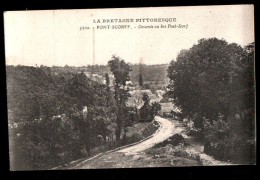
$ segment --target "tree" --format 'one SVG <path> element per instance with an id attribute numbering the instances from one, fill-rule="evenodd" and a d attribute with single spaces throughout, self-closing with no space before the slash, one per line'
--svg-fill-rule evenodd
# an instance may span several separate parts
<path id="1" fill-rule="evenodd" d="M 144 103 L 142 107 L 140 109 L 140 114 L 139 112 L 140 118 L 140 120 L 143 121 L 152 121 L 153 117 L 154 119 L 152 108 L 150 104 L 150 98 L 148 94 L 147 93 L 143 93 L 142 99 Z"/>
<path id="2" fill-rule="evenodd" d="M 232 62 L 235 61 L 235 54 L 240 57 L 243 53 L 243 48 L 229 44 L 226 41 L 214 38 L 210 39 L 201 39 L 198 44 L 193 46 L 190 50 L 182 50 L 177 57 L 176 61 L 172 61 L 168 69 L 168 76 L 170 79 L 169 92 L 177 105 L 181 107 L 184 115 L 191 117 L 196 113 L 201 117 L 205 117 L 210 119 L 216 117 L 220 111 L 220 113 L 227 114 L 229 110 L 230 85 L 230 74 L 231 70 L 230 67 Z"/>
<path id="3" fill-rule="evenodd" d="M 107 90 L 106 85 L 100 84 L 89 79 L 82 73 L 59 72 L 58 74 L 54 75 L 50 72 L 54 69 L 50 69 L 43 67 L 7 66 L 8 119 L 9 126 L 19 125 L 17 128 L 10 128 L 10 138 L 13 146 L 9 149 L 14 158 L 11 161 L 11 168 L 16 170 L 35 169 L 48 169 L 81 158 L 87 154 L 81 150 L 86 150 L 89 156 L 91 151 L 97 144 L 97 136 L 102 134 L 103 138 L 113 131 L 108 131 L 115 118 L 115 102 L 113 98 L 109 98 L 109 107 L 107 107 L 106 98 L 106 94 Z M 83 111 L 87 106 L 87 113 Z"/>
<path id="4" fill-rule="evenodd" d="M 156 116 L 161 109 L 161 104 L 157 102 L 153 102 L 151 106 L 152 106 L 152 114 L 153 118 Z"/>
<path id="5" fill-rule="evenodd" d="M 110 83 L 110 81 L 108 73 L 105 73 L 105 78 L 107 89 L 109 87 Z"/>
<path id="6" fill-rule="evenodd" d="M 110 86 L 110 81 L 108 73 L 105 73 L 106 88 L 106 95 L 107 99 L 106 100 L 107 104 L 107 108 L 109 106 L 110 94 L 110 89 L 109 84 Z"/>
<path id="7" fill-rule="evenodd" d="M 145 104 L 149 103 L 150 99 L 149 95 L 145 92 L 146 93 L 143 93 L 142 99 L 144 103 Z"/>
<path id="8" fill-rule="evenodd" d="M 195 122 L 197 128 L 201 128 L 204 132 L 205 148 L 208 154 L 225 159 L 234 159 L 238 160 L 239 156 L 248 157 L 247 161 L 252 161 L 249 159 L 255 156 L 252 153 L 254 148 L 249 142 L 254 142 L 254 101 L 254 42 L 243 48 L 236 43 L 228 44 L 224 39 L 211 38 L 198 40 L 198 44 L 194 45 L 188 50 L 182 50 L 178 55 L 176 61 L 172 60 L 167 71 L 170 80 L 168 96 L 174 99 L 174 103 L 181 108 L 183 116 L 189 118 Z M 223 155 L 217 155 L 213 152 L 223 152 Z M 225 135 L 225 141 L 222 140 Z M 238 157 L 236 154 L 240 154 Z"/>
<path id="9" fill-rule="evenodd" d="M 64 88 L 64 92 L 70 97 L 72 97 L 73 101 L 73 104 L 76 104 L 78 109 L 81 110 L 82 110 L 84 106 L 89 106 L 94 104 L 95 98 L 94 99 L 95 92 L 94 92 L 95 90 L 91 84 L 92 82 L 82 73 L 78 74 L 74 74 L 72 78 L 65 84 Z"/>
<path id="10" fill-rule="evenodd" d="M 139 74 L 139 86 L 142 86 L 143 84 L 142 74 L 140 72 Z"/>
<path id="11" fill-rule="evenodd" d="M 129 96 L 129 95 L 125 89 L 126 81 L 127 81 L 131 78 L 129 78 L 129 73 L 131 70 L 130 66 L 122 59 L 121 58 L 114 55 L 113 55 L 111 59 L 108 63 L 108 67 L 109 66 L 111 71 L 114 75 L 115 79 L 114 80 L 114 91 L 115 89 L 114 95 L 117 106 L 117 117 L 116 122 L 117 126 L 116 131 L 116 139 L 118 143 L 120 141 L 120 137 L 124 122 L 125 117 L 124 116 L 124 109 L 126 106 L 126 101 Z"/>

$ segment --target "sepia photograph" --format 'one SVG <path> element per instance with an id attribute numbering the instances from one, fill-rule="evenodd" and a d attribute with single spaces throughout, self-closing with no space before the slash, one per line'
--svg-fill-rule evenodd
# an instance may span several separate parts
<path id="1" fill-rule="evenodd" d="M 185 6 L 89 9 L 4 11 L 4 30 L 8 128 L 9 153 L 10 171 L 54 170 L 131 168 L 219 166 L 256 165 L 255 55 L 255 38 L 254 5 Z"/>

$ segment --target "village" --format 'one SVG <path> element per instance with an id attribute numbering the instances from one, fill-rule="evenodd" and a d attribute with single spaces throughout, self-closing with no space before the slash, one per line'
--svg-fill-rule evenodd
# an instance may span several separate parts
<path id="1" fill-rule="evenodd" d="M 126 83 L 125 89 L 127 90 L 130 95 L 130 96 L 125 104 L 129 107 L 135 108 L 138 115 L 138 119 L 137 122 L 141 122 L 152 121 L 153 119 L 154 118 L 145 117 L 141 117 L 142 115 L 139 114 L 145 114 L 144 116 L 148 115 L 144 112 L 148 110 L 146 109 L 151 109 L 151 107 L 152 103 L 156 103 L 160 104 L 160 109 L 157 114 L 163 117 L 174 118 L 172 119 L 179 118 L 177 117 L 181 114 L 181 110 L 178 107 L 173 104 L 173 99 L 167 96 L 167 91 L 170 89 L 167 89 L 167 85 L 163 81 L 159 84 L 154 81 L 145 81 L 142 83 L 146 85 L 141 85 L 135 82 L 134 84 L 131 80 L 127 80 Z M 97 72 L 98 73 L 92 73 L 88 71 L 87 71 L 81 71 L 77 73 L 81 73 L 84 72 L 85 75 L 92 80 L 105 85 L 106 81 L 105 76 Z M 110 82 L 109 86 L 112 90 L 114 85 L 113 83 L 114 79 L 114 75 L 110 74 L 109 76 Z M 146 104 L 143 99 L 143 95 L 148 95 L 149 99 L 149 103 Z"/>

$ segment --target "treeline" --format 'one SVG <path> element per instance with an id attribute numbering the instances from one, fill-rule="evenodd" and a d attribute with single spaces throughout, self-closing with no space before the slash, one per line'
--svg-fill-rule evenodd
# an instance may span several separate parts
<path id="1" fill-rule="evenodd" d="M 167 75 L 167 69 L 169 65 L 167 64 L 154 65 L 138 64 L 129 64 L 132 70 L 129 74 L 129 76 L 133 83 L 138 84 L 139 82 L 139 77 L 141 73 L 143 80 L 144 83 L 148 81 L 150 82 L 154 80 L 155 84 L 159 84 L 169 81 L 166 79 Z M 66 66 L 54 66 L 50 67 L 51 72 L 54 73 L 67 73 L 65 72 L 77 73 L 82 71 L 86 71 L 99 74 L 100 75 L 105 76 L 106 72 L 108 74 L 112 74 L 108 65 L 91 65 L 79 67 L 77 67 L 65 65 Z M 39 66 L 42 68 L 47 68 L 49 67 L 43 66 Z"/>
<path id="2" fill-rule="evenodd" d="M 131 63 L 127 64 L 130 66 L 131 70 L 129 73 L 129 76 L 132 82 L 137 85 L 138 83 L 139 85 L 139 78 L 140 74 L 142 75 L 142 79 L 144 83 L 148 81 L 148 84 L 153 81 L 156 85 L 167 82 L 169 81 L 166 79 L 167 75 L 167 69 L 169 65 L 167 64 L 154 65 L 138 64 L 129 64 Z M 109 68 L 108 66 L 102 65 L 89 65 L 87 67 L 89 71 L 99 73 L 97 74 L 105 75 L 105 73 L 109 73 L 110 74 L 112 73 Z"/>
<path id="3" fill-rule="evenodd" d="M 114 91 L 110 90 L 108 85 L 100 84 L 89 79 L 82 73 L 74 73 L 68 72 L 53 74 L 50 67 L 6 66 L 7 82 L 8 114 L 11 169 L 17 170 L 36 169 L 47 169 L 58 165 L 65 164 L 73 160 L 84 157 L 91 156 L 92 150 L 101 145 L 110 145 L 109 142 L 114 140 L 115 133 L 117 138 L 116 146 L 122 145 L 122 129 L 130 125 L 133 121 L 133 109 L 125 107 L 122 97 L 127 92 L 114 94 Z M 120 85 L 117 90 L 121 92 Z M 129 77 L 127 72 L 124 77 Z M 122 98 L 117 100 L 115 96 Z M 123 79 L 120 83 L 125 83 Z"/>
<path id="4" fill-rule="evenodd" d="M 200 133 L 204 140 L 204 152 L 218 159 L 240 163 L 250 164 L 255 163 L 255 106 L 254 108 L 255 98 L 254 69 L 254 43 L 249 44 L 243 48 L 235 43 L 230 44 L 222 39 L 210 38 L 212 39 L 200 39 L 198 43 L 188 50 L 182 50 L 177 57 L 176 61 L 172 61 L 168 69 L 168 76 L 170 80 L 168 95 L 174 99 L 174 103 L 182 109 L 182 116 L 193 122 L 195 127 Z"/>

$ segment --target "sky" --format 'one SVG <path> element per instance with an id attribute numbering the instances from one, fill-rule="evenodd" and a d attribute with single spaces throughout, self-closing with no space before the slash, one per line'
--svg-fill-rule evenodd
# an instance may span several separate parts
<path id="1" fill-rule="evenodd" d="M 176 7 L 122 8 L 114 9 L 57 10 L 17 11 L 8 11 L 4 13 L 5 51 L 6 57 L 5 61 L 7 65 L 24 65 L 33 66 L 38 65 L 53 66 L 62 66 L 66 65 L 75 66 L 85 66 L 95 64 L 107 64 L 113 55 L 119 56 L 127 62 L 131 63 L 160 64 L 168 63 L 177 57 L 178 53 L 183 49 L 189 49 L 202 38 L 210 38 L 214 37 L 225 40 L 230 43 L 235 43 L 244 46 L 254 41 L 254 18 L 253 5 L 230 5 L 228 6 L 210 6 Z M 108 23 L 93 23 L 93 20 L 114 19 L 139 19 L 141 18 L 176 18 L 176 22 L 160 23 L 156 22 Z M 160 25 L 162 24 L 168 26 L 168 24 L 177 25 L 181 24 L 185 28 L 137 28 L 140 26 Z M 128 29 L 111 29 L 111 25 L 130 25 Z M 97 29 L 97 26 L 105 27 L 105 25 L 110 25 L 110 29 Z M 90 29 L 80 30 L 80 27 L 90 27 Z M 95 29 L 93 33 L 93 26 Z"/>

